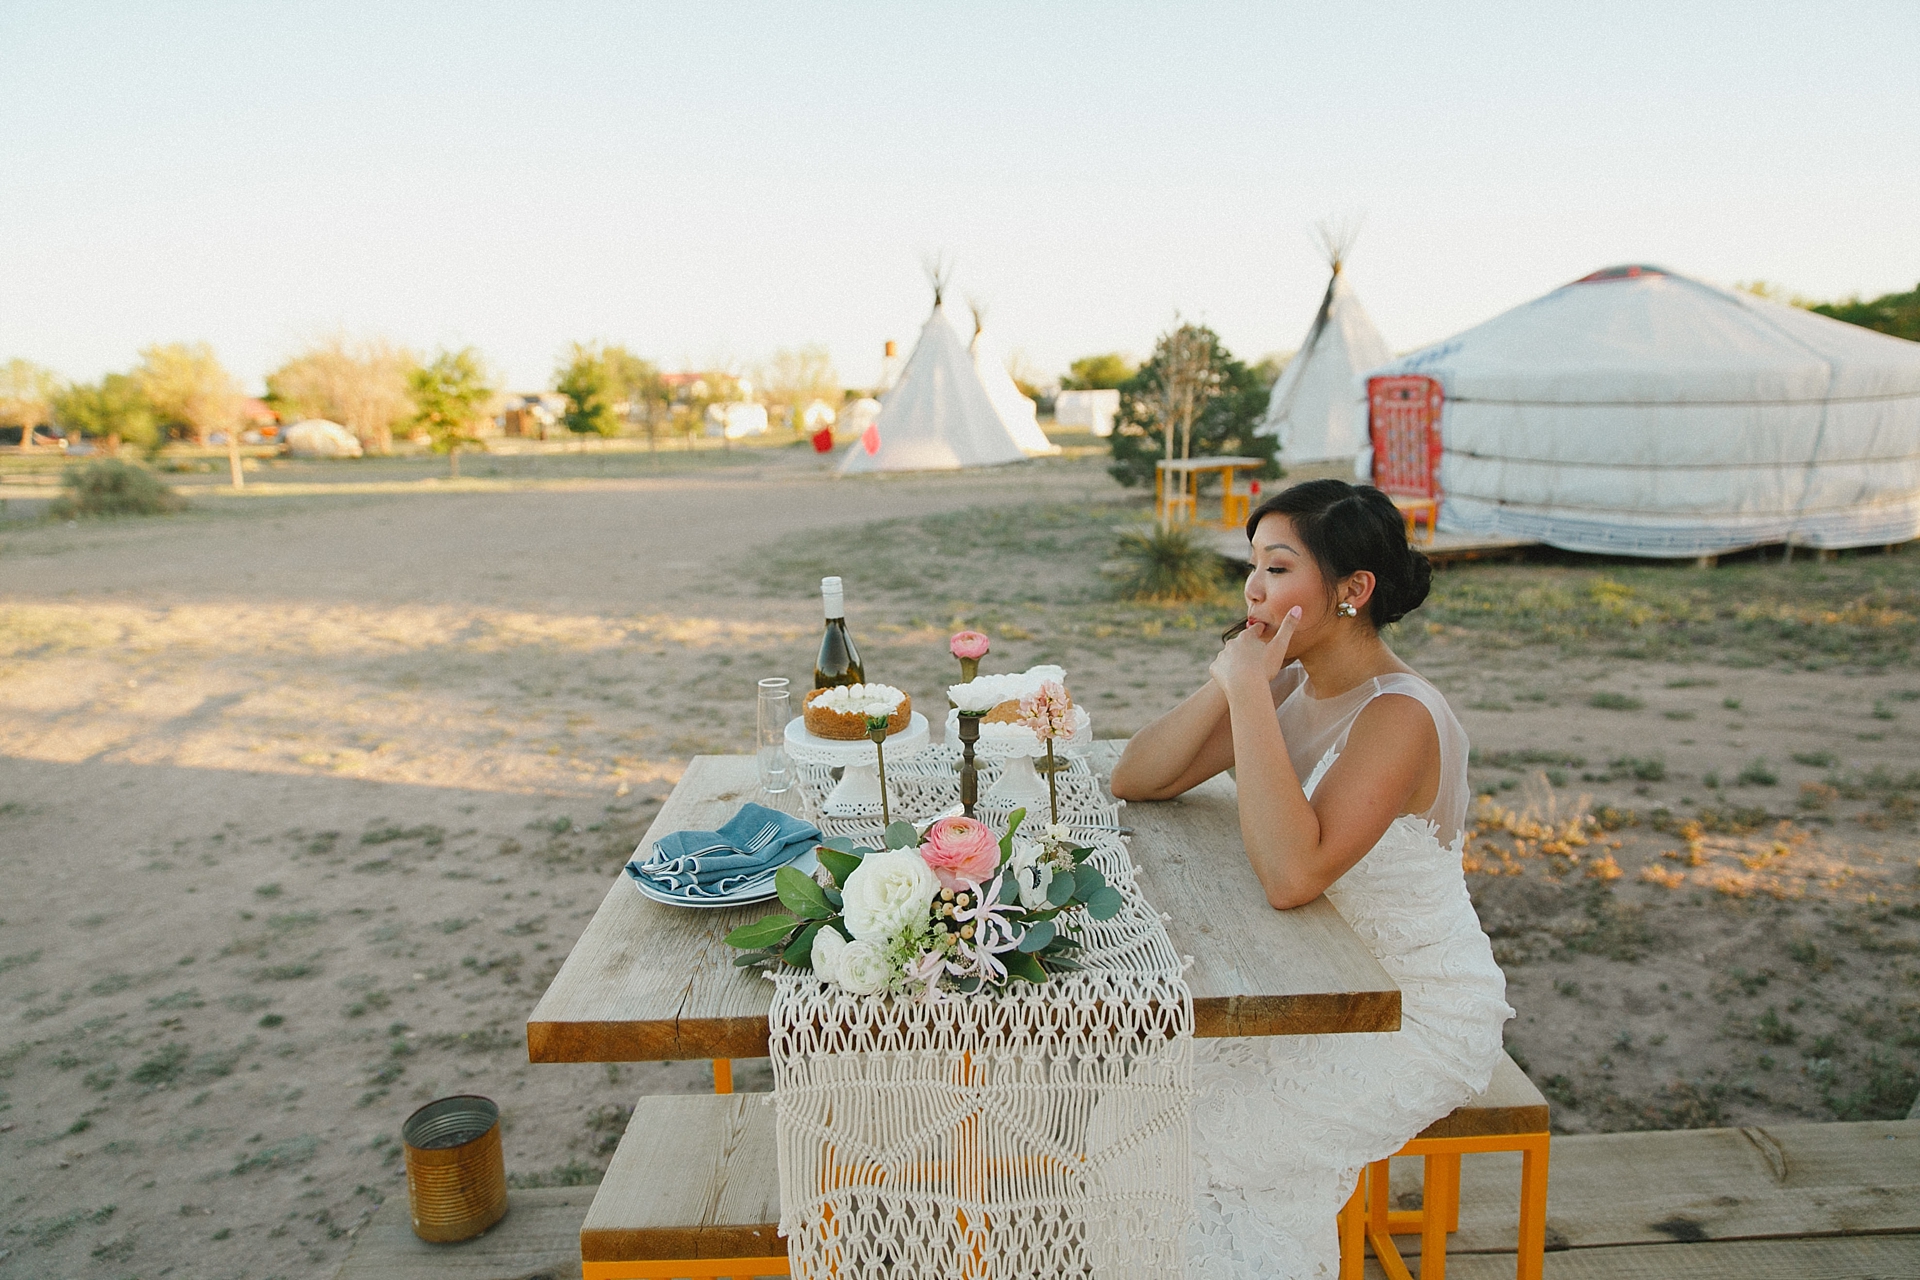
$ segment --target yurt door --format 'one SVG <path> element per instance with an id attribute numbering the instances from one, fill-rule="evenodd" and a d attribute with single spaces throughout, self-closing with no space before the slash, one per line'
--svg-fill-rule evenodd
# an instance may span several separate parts
<path id="1" fill-rule="evenodd" d="M 1441 495 L 1437 475 L 1442 452 L 1441 427 L 1444 393 L 1439 381 L 1418 374 L 1369 378 L 1369 426 L 1373 455 L 1373 484 L 1391 496 L 1406 518 L 1410 539 L 1419 521 L 1424 517 L 1427 541 L 1431 541 Z"/>

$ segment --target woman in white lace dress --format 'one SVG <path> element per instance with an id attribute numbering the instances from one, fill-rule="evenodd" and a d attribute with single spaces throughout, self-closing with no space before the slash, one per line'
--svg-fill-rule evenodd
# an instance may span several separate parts
<path id="1" fill-rule="evenodd" d="M 1247 627 L 1224 645 L 1206 685 L 1134 737 L 1112 775 L 1113 794 L 1131 800 L 1169 799 L 1230 767 L 1235 768 L 1246 854 L 1272 907 L 1285 911 L 1325 894 L 1374 953 L 1402 991 L 1402 1025 L 1396 1032 L 1205 1040 L 1197 1044 L 1194 1144 L 1197 1219 L 1190 1235 L 1189 1274 L 1201 1278 L 1334 1277 L 1338 1270 L 1337 1215 L 1364 1164 L 1390 1155 L 1422 1129 L 1486 1087 L 1501 1051 L 1506 985 L 1470 902 L 1460 865 L 1468 801 L 1466 736 L 1441 694 L 1394 655 L 1379 633 L 1424 600 L 1430 572 L 1424 557 L 1408 546 L 1399 512 L 1381 491 L 1328 479 L 1295 486 L 1264 502 L 1247 521 L 1254 565 L 1246 587 Z"/>

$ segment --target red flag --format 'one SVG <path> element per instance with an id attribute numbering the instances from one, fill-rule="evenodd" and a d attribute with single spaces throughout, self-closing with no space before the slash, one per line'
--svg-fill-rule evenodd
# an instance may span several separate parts
<path id="1" fill-rule="evenodd" d="M 816 452 L 822 454 L 830 452 L 833 447 L 833 432 L 831 427 L 824 427 L 811 437 L 812 444 Z"/>
<path id="2" fill-rule="evenodd" d="M 868 427 L 863 434 L 862 443 L 866 453 L 870 456 L 876 455 L 881 445 L 881 439 L 876 422 Z"/>

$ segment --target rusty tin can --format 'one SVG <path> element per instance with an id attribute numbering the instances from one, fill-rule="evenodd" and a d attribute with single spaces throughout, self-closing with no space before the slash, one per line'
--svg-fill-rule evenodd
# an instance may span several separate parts
<path id="1" fill-rule="evenodd" d="M 475 1095 L 459 1095 L 433 1101 L 416 1110 L 401 1127 L 412 1229 L 419 1238 L 434 1243 L 457 1242 L 482 1234 L 506 1215 L 508 1204 L 498 1106 L 489 1099 Z"/>

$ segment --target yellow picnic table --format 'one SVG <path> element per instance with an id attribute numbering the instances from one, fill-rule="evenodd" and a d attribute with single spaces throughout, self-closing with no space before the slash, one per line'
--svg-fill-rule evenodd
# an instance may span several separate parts
<path id="1" fill-rule="evenodd" d="M 1259 469 L 1265 465 L 1264 459 L 1241 456 L 1216 456 L 1160 460 L 1155 463 L 1156 520 L 1163 525 L 1186 522 L 1215 524 L 1219 527 L 1233 529 L 1240 527 L 1248 515 L 1250 493 L 1233 488 L 1234 471 Z M 1215 471 L 1221 472 L 1221 520 L 1200 522 L 1197 513 L 1197 499 L 1202 475 Z"/>

